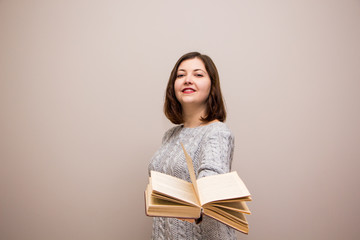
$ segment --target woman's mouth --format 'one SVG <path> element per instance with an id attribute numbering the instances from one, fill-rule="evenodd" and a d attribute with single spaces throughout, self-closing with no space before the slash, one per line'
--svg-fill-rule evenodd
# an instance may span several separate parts
<path id="1" fill-rule="evenodd" d="M 190 88 L 185 88 L 181 91 L 184 93 L 193 93 L 196 91 L 194 89 Z"/>

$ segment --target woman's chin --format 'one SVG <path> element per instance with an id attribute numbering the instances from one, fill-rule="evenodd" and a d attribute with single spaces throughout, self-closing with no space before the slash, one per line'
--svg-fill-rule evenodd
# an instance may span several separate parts
<path id="1" fill-rule="evenodd" d="M 206 106 L 206 104 L 207 103 L 198 101 L 190 100 L 185 100 L 187 101 L 182 101 L 180 102 L 183 108 L 186 107 L 197 107 L 202 108 Z"/>

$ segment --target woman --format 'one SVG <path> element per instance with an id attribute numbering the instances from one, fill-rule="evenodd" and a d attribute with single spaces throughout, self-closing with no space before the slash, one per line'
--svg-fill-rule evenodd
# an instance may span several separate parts
<path id="1" fill-rule="evenodd" d="M 172 123 L 181 125 L 173 127 L 166 132 L 162 140 L 162 145 L 152 158 L 148 170 L 153 170 L 177 177 L 190 182 L 190 178 L 184 154 L 180 144 L 181 142 L 193 160 L 196 177 L 200 178 L 211 175 L 225 173 L 230 171 L 233 153 L 234 143 L 233 137 L 230 131 L 224 123 L 226 117 L 226 113 L 221 93 L 218 73 L 215 65 L 209 57 L 196 52 L 192 52 L 182 56 L 175 65 L 172 71 L 168 82 L 164 107 L 165 114 Z M 209 239 L 236 239 L 235 230 L 207 216 L 203 216 L 202 221 L 197 224 L 193 222 L 174 218 L 154 218 L 152 235 L 152 239 Z"/>

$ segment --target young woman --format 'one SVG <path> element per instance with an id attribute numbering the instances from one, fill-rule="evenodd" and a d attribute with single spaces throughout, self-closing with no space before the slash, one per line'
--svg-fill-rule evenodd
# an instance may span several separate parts
<path id="1" fill-rule="evenodd" d="M 234 139 L 228 127 L 223 123 L 227 117 L 222 97 L 218 73 L 215 65 L 209 57 L 196 52 L 192 52 L 182 56 L 175 65 L 172 71 L 168 82 L 164 107 L 165 114 L 171 122 L 178 125 L 168 130 L 162 140 L 162 145 L 152 158 L 148 170 L 154 170 L 183 179 L 190 182 L 190 178 L 184 154 L 180 144 L 181 142 L 193 160 L 196 177 L 200 178 L 211 175 L 230 172 L 234 146 Z M 154 218 L 152 235 L 152 239 L 192 239 L 224 239 L 228 240 L 236 239 L 235 230 L 205 215 L 199 223 L 173 218 Z"/>

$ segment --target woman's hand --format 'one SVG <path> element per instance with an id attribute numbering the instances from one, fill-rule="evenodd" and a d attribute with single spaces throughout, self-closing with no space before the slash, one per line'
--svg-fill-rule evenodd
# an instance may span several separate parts
<path id="1" fill-rule="evenodd" d="M 196 222 L 195 221 L 195 219 L 181 218 L 176 218 L 182 221 L 186 221 L 192 223 Z"/>

